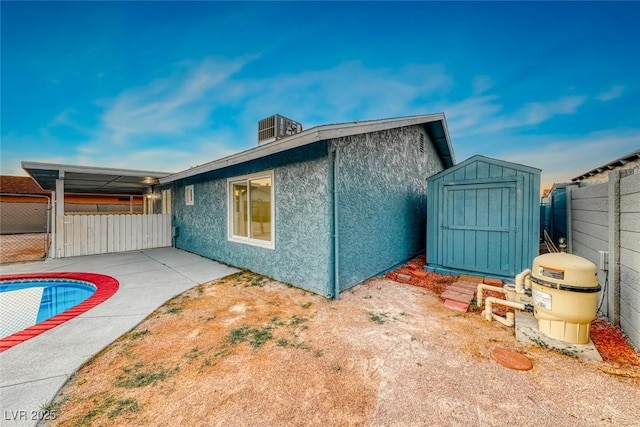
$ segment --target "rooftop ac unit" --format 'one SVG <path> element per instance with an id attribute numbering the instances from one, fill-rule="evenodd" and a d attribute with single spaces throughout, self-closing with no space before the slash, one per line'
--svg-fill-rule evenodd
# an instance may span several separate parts
<path id="1" fill-rule="evenodd" d="M 258 144 L 261 145 L 281 139 L 294 134 L 302 132 L 303 129 L 301 124 L 285 117 L 280 115 L 275 115 L 259 121 L 258 126 Z"/>

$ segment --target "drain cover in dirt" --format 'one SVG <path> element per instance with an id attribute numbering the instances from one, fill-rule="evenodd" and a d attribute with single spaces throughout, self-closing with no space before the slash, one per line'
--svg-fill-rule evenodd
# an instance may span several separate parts
<path id="1" fill-rule="evenodd" d="M 529 370 L 533 367 L 532 363 L 528 358 L 517 352 L 510 350 L 502 348 L 495 348 L 490 353 L 492 358 L 499 363 L 504 366 L 511 369 L 518 370 Z"/>

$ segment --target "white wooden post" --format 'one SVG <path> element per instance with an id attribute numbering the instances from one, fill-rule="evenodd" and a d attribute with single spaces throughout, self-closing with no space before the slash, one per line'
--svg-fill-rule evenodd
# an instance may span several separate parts
<path id="1" fill-rule="evenodd" d="M 50 245 L 48 249 L 48 258 L 56 258 L 57 256 L 56 252 L 57 242 L 57 230 L 56 223 L 57 225 L 56 217 L 56 196 L 57 192 L 53 191 L 51 194 L 51 209 L 49 213 L 49 222 L 51 225 L 50 235 L 51 237 Z"/>
<path id="2" fill-rule="evenodd" d="M 55 204 L 55 213 L 56 217 L 55 219 L 56 225 L 55 227 L 57 236 L 56 239 L 56 248 L 55 246 L 56 256 L 59 258 L 64 256 L 64 246 L 65 242 L 64 235 L 65 231 L 64 226 L 64 216 L 65 212 L 64 201 L 64 171 L 60 171 L 58 179 L 56 179 Z"/>

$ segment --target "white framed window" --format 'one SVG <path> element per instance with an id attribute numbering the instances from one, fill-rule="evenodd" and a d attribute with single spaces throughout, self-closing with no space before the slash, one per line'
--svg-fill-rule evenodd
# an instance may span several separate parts
<path id="1" fill-rule="evenodd" d="M 272 170 L 264 172 L 236 177 L 227 179 L 228 207 L 228 240 L 271 249 L 275 249 L 274 198 L 274 174 Z"/>
<path id="2" fill-rule="evenodd" d="M 185 204 L 188 205 L 194 205 L 194 185 L 189 185 L 185 186 Z"/>

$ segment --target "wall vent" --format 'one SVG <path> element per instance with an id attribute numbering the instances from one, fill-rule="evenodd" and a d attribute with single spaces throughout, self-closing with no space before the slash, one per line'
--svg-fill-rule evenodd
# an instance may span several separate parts
<path id="1" fill-rule="evenodd" d="M 420 133 L 419 136 L 419 151 L 420 153 L 424 153 L 425 145 L 425 138 L 423 133 Z"/>
<path id="2" fill-rule="evenodd" d="M 303 129 L 301 124 L 278 114 L 259 121 L 258 124 L 258 144 L 260 145 L 275 141 L 301 132 Z"/>

